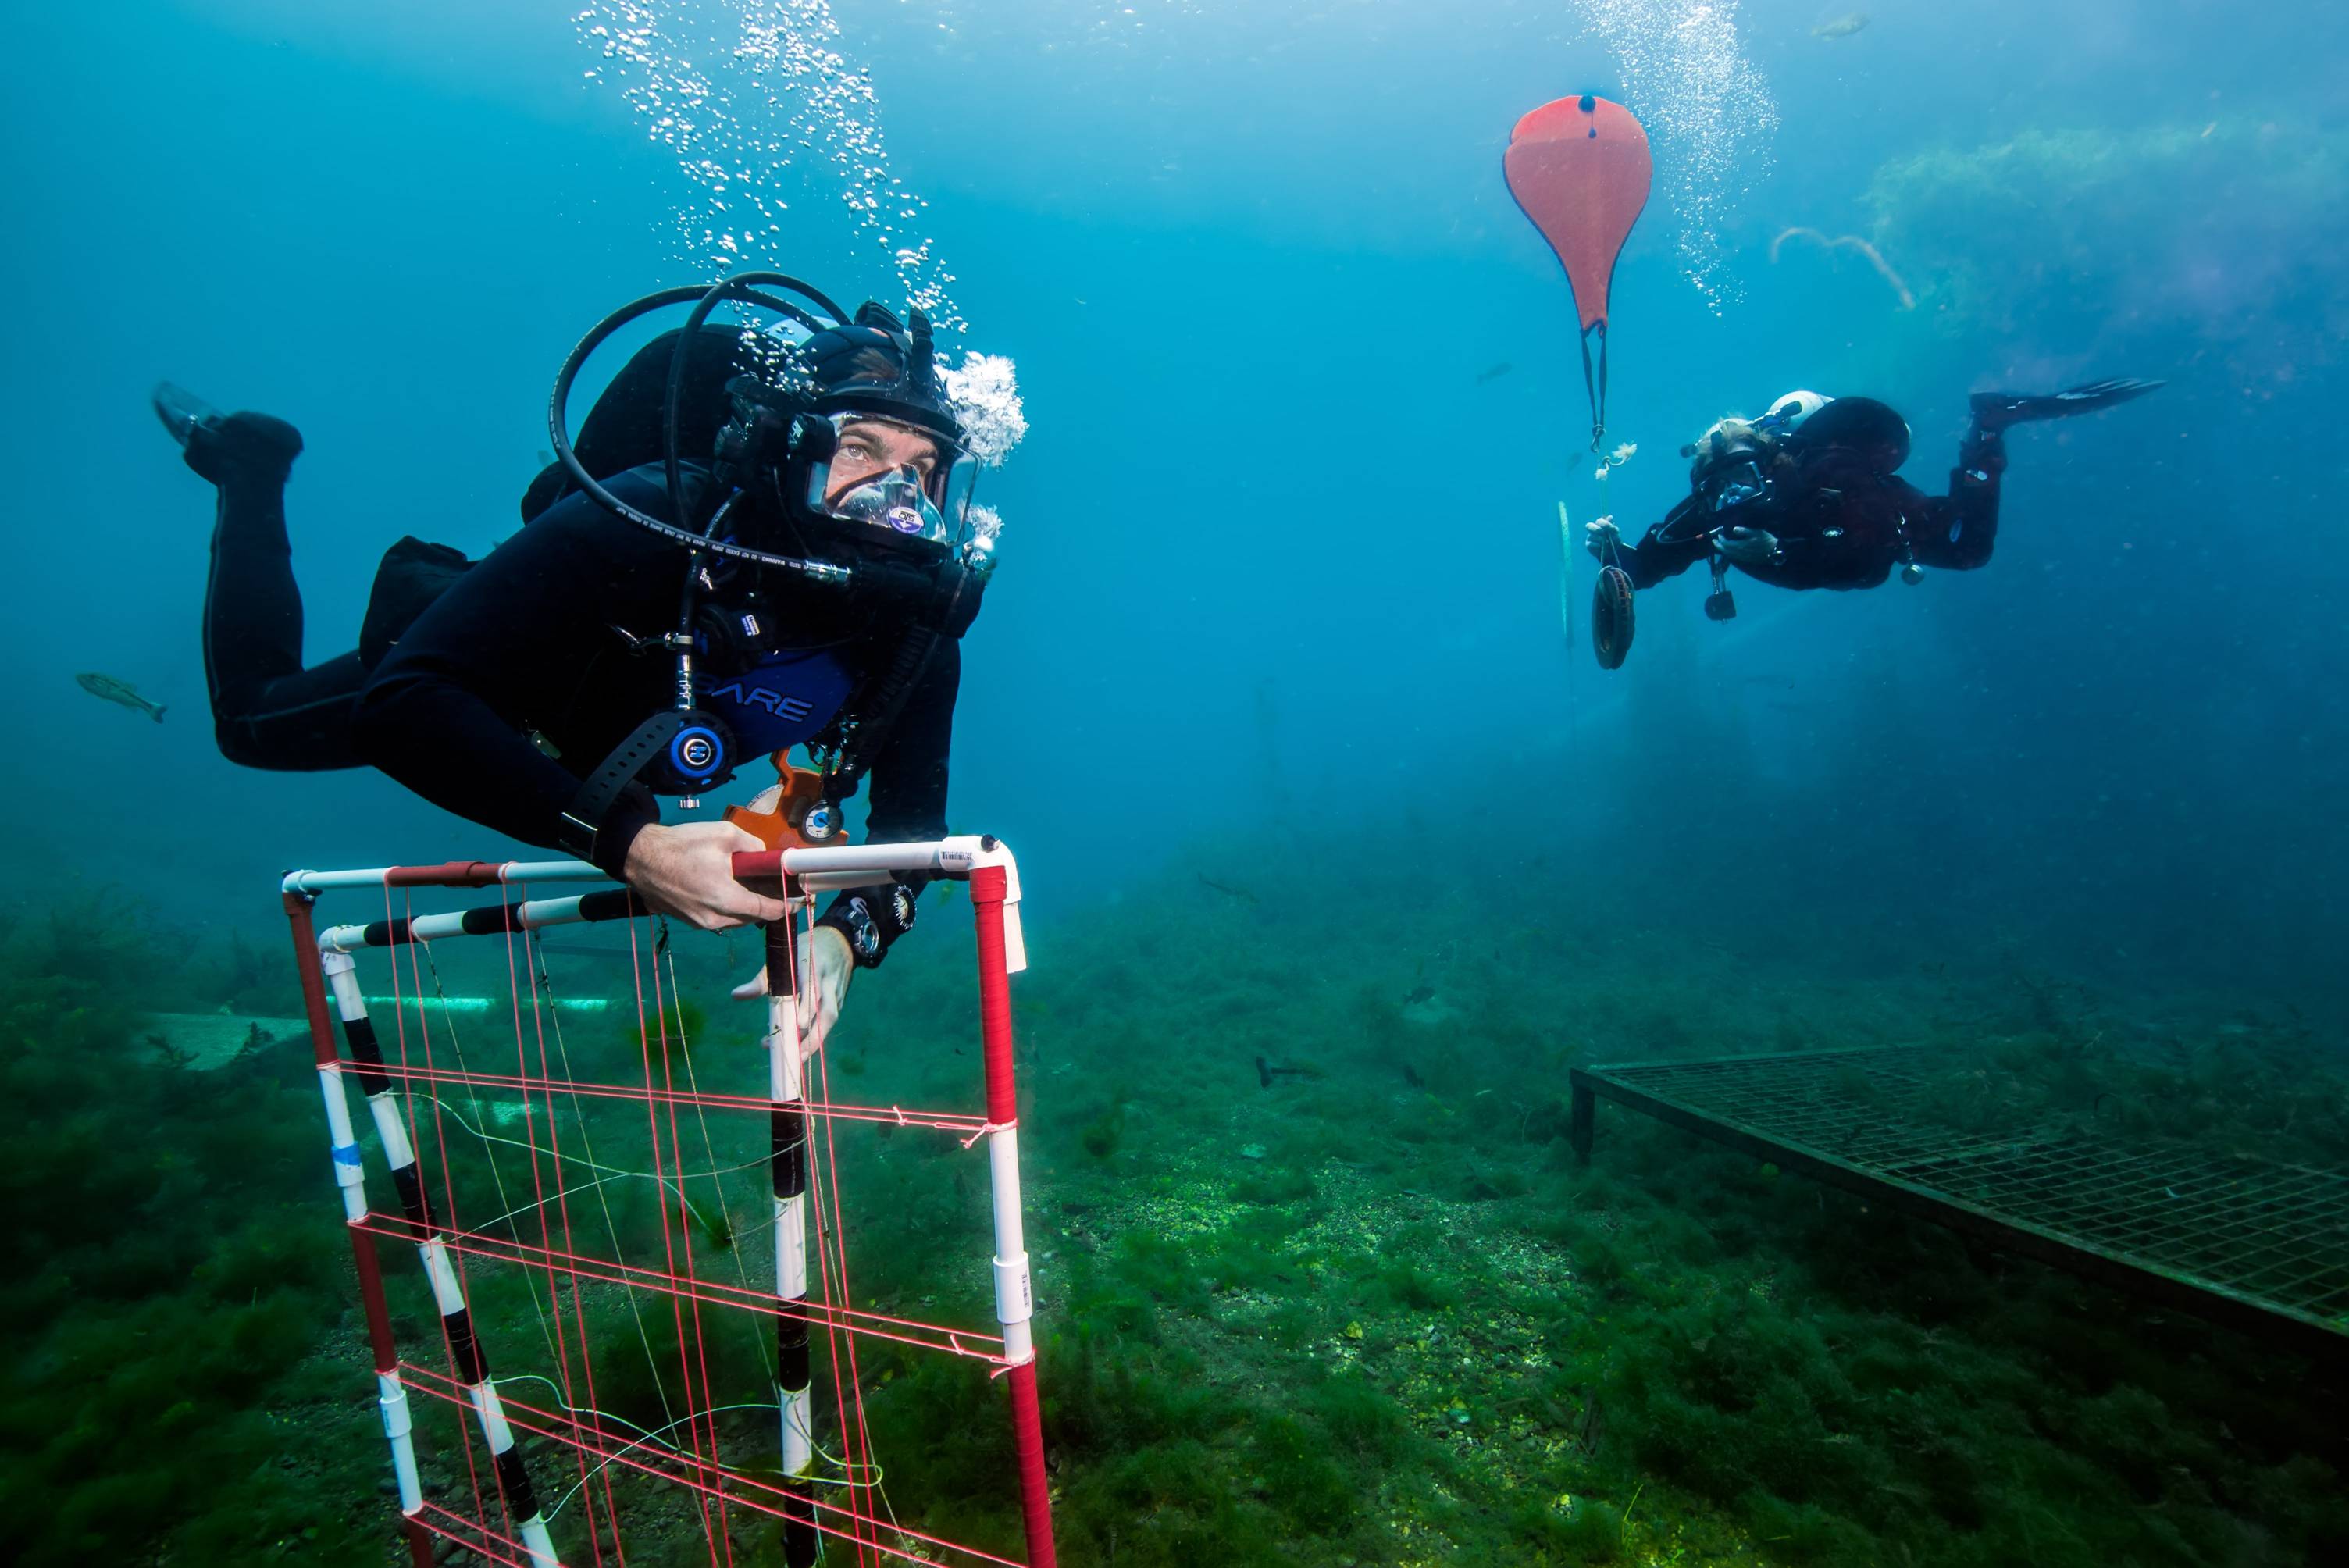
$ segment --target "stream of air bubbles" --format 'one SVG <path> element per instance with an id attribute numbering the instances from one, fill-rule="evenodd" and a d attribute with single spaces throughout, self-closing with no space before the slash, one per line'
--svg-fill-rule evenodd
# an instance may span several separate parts
<path id="1" fill-rule="evenodd" d="M 828 183 L 859 236 L 885 252 L 910 304 L 926 312 L 940 329 L 962 330 L 966 324 L 949 292 L 956 278 L 935 260 L 932 239 L 918 231 L 927 203 L 892 172 L 870 68 L 849 58 L 828 0 L 595 0 L 574 17 L 582 40 L 601 57 L 585 74 L 616 87 L 657 143 L 670 149 L 697 194 L 673 206 L 674 260 L 715 275 L 758 264 L 799 271 L 781 242 L 788 191 Z M 808 178 L 786 180 L 795 168 Z"/>

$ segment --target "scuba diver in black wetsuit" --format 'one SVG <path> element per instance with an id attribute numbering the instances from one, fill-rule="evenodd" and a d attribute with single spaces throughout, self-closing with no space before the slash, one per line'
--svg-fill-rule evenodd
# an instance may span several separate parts
<path id="1" fill-rule="evenodd" d="M 1630 639 L 1630 593 L 1708 561 L 1713 574 L 1707 615 L 1723 621 L 1736 613 L 1724 579 L 1732 566 L 1762 582 L 1786 588 L 1854 589 L 1878 586 L 1898 568 L 1906 583 L 1918 583 L 1928 566 L 1967 571 L 1987 563 L 1997 534 L 2004 430 L 2015 424 L 2099 410 L 2152 390 L 2161 382 L 2116 378 L 2042 397 L 1989 392 L 1971 398 L 1972 421 L 1945 496 L 1928 496 L 1894 475 L 1910 452 L 1909 428 L 1896 411 L 1875 399 L 1789 393 L 1758 420 L 1723 419 L 1682 454 L 1692 459 L 1692 492 L 1634 545 L 1625 544 L 1610 519 L 1587 525 L 1588 546 L 1606 566 L 1594 627 L 1602 663 L 1618 664 Z"/>
<path id="2" fill-rule="evenodd" d="M 843 803 L 870 773 L 869 841 L 908 841 L 942 837 L 960 646 L 993 565 L 995 518 L 969 500 L 978 464 L 918 310 L 907 325 L 870 302 L 850 317 L 817 291 L 776 273 L 748 273 L 714 287 L 649 294 L 599 324 L 574 352 L 554 388 L 552 428 L 558 458 L 527 490 L 523 529 L 475 565 L 448 548 L 404 539 L 385 557 L 357 650 L 306 669 L 282 496 L 301 438 L 286 422 L 246 412 L 221 417 L 167 384 L 154 400 L 191 468 L 220 490 L 203 628 L 208 680 L 222 753 L 248 766 L 310 770 L 372 764 L 440 805 L 512 837 L 583 856 L 635 888 L 650 906 L 707 929 L 781 918 L 782 907 L 734 881 L 730 855 L 761 845 L 730 821 L 660 825 L 655 794 L 700 795 L 744 761 L 805 743 L 823 770 L 823 800 L 803 820 L 804 837 L 842 841 Z M 852 966 L 872 967 L 910 924 L 923 878 L 843 894 L 823 915 L 809 960 L 819 999 L 804 1028 L 811 1037 L 836 1015 Z M 693 317 L 634 356 L 570 442 L 563 412 L 578 367 L 616 329 L 657 307 L 691 302 Z M 730 299 L 779 313 L 802 336 L 705 325 L 711 309 Z M 999 405 L 987 451 L 997 459 L 1020 431 L 1015 403 L 1007 433 Z"/>

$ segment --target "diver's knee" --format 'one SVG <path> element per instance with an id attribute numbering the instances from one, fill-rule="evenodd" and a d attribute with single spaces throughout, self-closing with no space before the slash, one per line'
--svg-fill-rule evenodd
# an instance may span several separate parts
<path id="1" fill-rule="evenodd" d="M 216 745 L 223 757 L 233 764 L 248 767 L 266 767 L 265 763 L 258 760 L 259 751 L 254 743 L 250 723 L 242 718 L 216 715 L 214 728 Z"/>
<path id="2" fill-rule="evenodd" d="M 284 734 L 281 727 L 263 723 L 248 705 L 214 701 L 214 733 L 216 745 L 224 758 L 235 765 L 268 771 L 300 771 L 316 765 L 306 762 L 302 755 L 308 748 L 296 738 Z"/>

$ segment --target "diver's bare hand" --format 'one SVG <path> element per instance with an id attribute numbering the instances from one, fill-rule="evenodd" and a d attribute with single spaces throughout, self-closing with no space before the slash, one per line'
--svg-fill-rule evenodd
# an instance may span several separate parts
<path id="1" fill-rule="evenodd" d="M 1593 556 L 1603 561 L 1621 548 L 1620 530 L 1611 518 L 1602 518 L 1585 524 L 1586 543 Z"/>
<path id="2" fill-rule="evenodd" d="M 708 931 L 723 930 L 755 922 L 780 922 L 787 913 L 781 902 L 757 894 L 733 877 L 732 855 L 764 848 L 752 835 L 729 822 L 708 821 L 663 826 L 656 824 L 642 829 L 631 843 L 624 868 L 624 878 L 650 909 Z"/>
<path id="3" fill-rule="evenodd" d="M 839 1016 L 855 968 L 847 939 L 832 926 L 819 925 L 797 939 L 799 973 L 804 977 L 799 1040 L 802 1057 L 813 1055 Z M 771 994 L 767 967 L 762 962 L 751 978 L 733 987 L 731 994 L 737 1000 L 749 1000 Z"/>

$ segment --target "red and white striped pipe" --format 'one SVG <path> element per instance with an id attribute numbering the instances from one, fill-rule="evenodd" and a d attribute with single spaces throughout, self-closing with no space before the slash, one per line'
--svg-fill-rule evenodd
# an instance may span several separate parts
<path id="1" fill-rule="evenodd" d="M 447 1234 L 431 1209 L 420 1170 L 364 1000 L 351 954 L 330 944 L 335 931 L 322 938 L 320 959 L 390 1174 L 426 1274 L 459 1377 L 466 1385 L 492 1459 L 498 1483 L 531 1560 L 530 1568 L 556 1568 L 560 1561 L 498 1395 L 450 1253 Z M 339 1083 L 330 1092 L 329 1127 L 336 1121 L 331 1105 L 343 1100 Z M 408 1472 L 400 1477 L 404 1488 L 412 1483 L 412 1451 Z M 347 1109 L 337 1133 L 347 1134 L 350 1126 Z M 353 1189 L 344 1188 L 346 1211 L 349 1215 Z"/>
<path id="2" fill-rule="evenodd" d="M 331 984 L 348 1047 L 457 1358 L 533 1568 L 553 1568 L 558 1562 L 482 1356 L 440 1231 L 431 1213 L 355 973 L 355 950 L 639 915 L 633 895 L 619 889 L 328 929 L 308 944 L 308 906 L 323 892 L 361 887 L 481 887 L 608 880 L 587 861 L 460 861 L 430 866 L 288 873 L 281 886 L 311 978 Z M 735 855 L 734 873 L 743 882 L 785 882 L 794 909 L 814 892 L 883 882 L 909 872 L 969 882 L 978 926 L 998 1318 L 1002 1326 L 1030 1568 L 1056 1568 L 1035 1375 L 1032 1296 L 1021 1207 L 1009 975 L 1027 968 L 1018 867 L 1009 849 L 992 836 L 957 836 L 935 842 L 759 851 Z M 770 1056 L 778 1300 L 797 1307 L 778 1314 L 781 1467 L 802 1502 L 786 1517 L 786 1560 L 794 1568 L 818 1560 L 812 1486 L 813 1450 L 806 1296 L 807 1111 L 798 1040 L 801 1001 L 790 920 L 768 930 Z M 319 996 L 312 1010 L 337 1180 L 348 1221 L 367 1213 L 356 1141 Z M 378 1336 L 378 1385 L 412 1546 L 426 1540 L 412 1525 L 421 1507 L 403 1392 L 389 1361 L 388 1325 Z M 384 1313 L 367 1248 L 360 1267 L 372 1326 Z"/>

